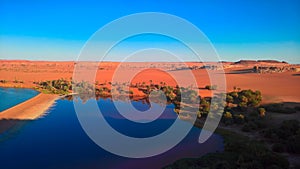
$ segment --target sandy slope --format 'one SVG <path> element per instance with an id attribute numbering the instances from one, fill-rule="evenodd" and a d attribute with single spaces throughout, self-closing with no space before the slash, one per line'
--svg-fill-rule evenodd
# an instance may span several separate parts
<path id="1" fill-rule="evenodd" d="M 43 94 L 41 93 L 36 96 L 26 101 L 8 109 L 1 112 L 0 113 L 0 119 L 5 119 L 24 120 L 32 120 L 37 118 L 43 115 L 48 108 L 53 104 L 58 97 L 57 95 Z"/>
<path id="2" fill-rule="evenodd" d="M 292 72 L 261 74 L 248 72 L 243 70 L 251 69 L 255 64 L 250 63 L 246 64 L 232 64 L 232 62 L 224 63 L 227 90 L 231 91 L 234 86 L 243 89 L 261 90 L 264 102 L 300 102 L 300 72 Z M 0 60 L 0 80 L 7 80 L 7 83 L 0 83 L 0 86 L 13 87 L 33 87 L 33 81 L 39 81 L 52 80 L 60 78 L 64 78 L 68 79 L 73 76 L 74 62 L 59 62 L 37 61 L 14 61 Z M 123 81 L 129 81 L 127 75 L 135 72 L 135 68 L 143 67 L 145 64 L 149 64 L 156 67 L 166 66 L 166 63 L 127 63 L 107 62 L 102 62 L 99 66 L 96 77 L 96 80 L 100 83 L 113 81 L 111 80 L 117 67 L 121 65 L 127 71 L 121 71 L 123 79 Z M 139 73 L 132 79 L 131 83 L 148 82 L 151 80 L 155 83 L 165 82 L 169 85 L 175 85 L 176 76 L 187 82 L 189 81 L 190 76 L 184 76 L 185 72 L 191 70 L 178 70 L 170 72 L 163 72 L 153 69 L 151 70 L 145 70 Z M 206 70 L 201 69 L 192 71 L 196 78 L 198 86 L 202 88 L 210 84 L 210 81 Z M 259 65 L 283 66 L 288 64 L 278 63 L 259 63 Z M 211 92 L 207 90 L 200 90 L 200 96 L 210 96 Z M 191 62 L 186 64 L 191 66 L 195 65 L 200 66 L 204 63 L 195 63 Z M 181 64 L 171 63 L 171 67 L 180 67 Z M 23 83 L 13 83 L 14 79 L 23 81 Z M 217 73 L 213 76 L 222 76 Z M 239 73 L 235 73 L 238 69 Z M 170 76 L 171 72 L 174 76 Z"/>

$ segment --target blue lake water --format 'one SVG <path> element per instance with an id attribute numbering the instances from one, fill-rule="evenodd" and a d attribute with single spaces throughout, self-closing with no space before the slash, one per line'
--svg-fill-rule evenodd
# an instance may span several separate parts
<path id="1" fill-rule="evenodd" d="M 14 106 L 37 95 L 38 93 L 37 91 L 30 89 L 11 88 L 10 88 L 0 88 L 0 112 L 4 110 Z"/>
<path id="2" fill-rule="evenodd" d="M 192 128 L 189 134 L 180 143 L 170 150 L 160 155 L 152 157 L 139 159 L 134 159 L 122 157 L 112 154 L 104 150 L 94 143 L 86 134 L 81 127 L 74 110 L 73 101 L 63 100 L 58 100 L 54 106 L 49 110 L 47 115 L 42 118 L 32 121 L 17 121 L 15 127 L 4 133 L 0 134 L 0 150 L 1 168 L 6 169 L 28 169 L 87 169 L 91 168 L 110 169 L 157 169 L 167 165 L 178 159 L 190 157 L 199 157 L 210 152 L 223 151 L 223 140 L 221 136 L 217 135 L 213 135 L 209 140 L 202 144 L 197 141 L 201 130 L 197 128 Z M 162 132 L 172 125 L 177 115 L 173 111 L 174 105 L 168 105 L 161 118 L 146 124 L 136 123 L 123 118 L 117 111 L 110 99 L 100 99 L 97 102 L 105 118 L 113 128 L 122 133 L 132 137 L 148 137 L 156 135 Z M 149 105 L 138 102 L 133 102 L 133 105 L 141 110 L 149 109 Z M 84 104 L 89 104 L 89 100 L 88 102 Z M 188 123 L 183 121 L 181 123 Z"/>

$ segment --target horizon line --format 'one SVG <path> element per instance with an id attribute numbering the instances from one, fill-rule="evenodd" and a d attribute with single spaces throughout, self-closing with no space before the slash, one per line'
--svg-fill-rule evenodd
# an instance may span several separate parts
<path id="1" fill-rule="evenodd" d="M 181 62 L 163 61 L 123 61 L 126 63 L 164 63 L 207 63 L 211 62 L 220 63 L 234 63 L 242 61 L 246 61 L 265 62 L 270 62 L 275 61 L 279 63 L 285 63 L 295 65 L 300 64 L 300 63 L 290 63 L 284 60 L 268 59 L 261 59 L 257 60 L 253 59 L 239 59 L 241 60 L 234 61 L 222 60 L 217 62 L 215 61 L 185 61 Z M 33 62 L 108 62 L 117 63 L 115 62 L 121 63 L 122 61 L 107 60 L 101 61 L 83 60 L 80 61 L 76 60 L 37 60 L 19 59 L 0 59 L 0 61 L 14 61 Z"/>

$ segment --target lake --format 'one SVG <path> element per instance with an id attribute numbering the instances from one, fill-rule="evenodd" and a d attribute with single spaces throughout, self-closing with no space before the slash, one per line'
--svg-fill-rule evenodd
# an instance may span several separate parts
<path id="1" fill-rule="evenodd" d="M 194 157 L 199 157 L 210 152 L 223 151 L 223 140 L 221 136 L 214 134 L 209 140 L 202 144 L 198 144 L 198 138 L 201 130 L 197 128 L 193 127 L 187 136 L 180 143 L 170 150 L 162 154 L 153 157 L 138 159 L 127 158 L 118 156 L 110 153 L 102 149 L 91 140 L 82 129 L 75 112 L 72 100 L 57 100 L 56 104 L 51 108 L 44 117 L 33 121 L 17 121 L 17 125 L 12 129 L 0 135 L 0 150 L 1 168 L 10 169 L 26 168 L 35 169 L 84 169 L 94 168 L 113 169 L 157 169 L 167 165 L 181 158 Z M 159 119 L 149 123 L 136 123 L 123 118 L 117 111 L 111 99 L 99 99 L 97 102 L 105 118 L 113 128 L 119 132 L 132 137 L 148 137 L 156 135 L 162 132 L 172 125 L 177 116 L 173 109 L 174 105 L 168 105 Z M 147 110 L 150 106 L 139 101 L 135 101 L 131 103 L 139 110 Z M 87 102 L 83 104 L 89 104 L 89 100 Z M 181 123 L 188 123 L 183 121 Z"/>
<path id="2" fill-rule="evenodd" d="M 14 106 L 25 101 L 26 100 L 35 96 L 40 92 L 30 89 L 12 88 L 1 88 L 0 86 L 0 94 L 1 98 L 0 99 L 1 102 L 0 107 L 0 112 L 4 110 Z"/>

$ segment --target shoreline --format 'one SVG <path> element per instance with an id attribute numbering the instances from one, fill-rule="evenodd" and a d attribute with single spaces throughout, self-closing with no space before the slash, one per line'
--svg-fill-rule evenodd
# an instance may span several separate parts
<path id="1" fill-rule="evenodd" d="M 58 95 L 41 93 L 23 102 L 12 107 L 1 112 L 0 113 L 0 120 L 5 120 L 3 119 L 10 120 L 34 120 L 40 117 L 53 105 L 55 101 L 59 98 Z"/>
<path id="2" fill-rule="evenodd" d="M 300 102 L 300 94 L 299 79 L 300 65 L 296 65 L 269 61 L 262 62 L 241 60 L 240 62 L 222 62 L 223 68 L 225 74 L 219 74 L 217 69 L 213 75 L 217 78 L 225 76 L 226 80 L 226 90 L 230 91 L 234 88 L 260 90 L 263 95 L 263 102 L 269 103 L 272 102 Z M 184 76 L 187 71 L 191 71 L 195 77 L 200 77 L 195 79 L 199 88 L 199 94 L 204 97 L 211 96 L 211 92 L 203 89 L 207 85 L 212 85 L 208 74 L 204 66 L 207 64 L 208 68 L 215 63 L 195 63 L 191 62 L 177 63 L 167 63 L 163 62 L 156 65 L 156 68 L 150 69 L 152 63 L 138 63 L 106 62 L 100 64 L 95 77 L 95 81 L 97 81 L 101 84 L 108 83 L 113 81 L 112 77 L 119 66 L 122 66 L 126 71 L 120 71 L 122 78 L 120 79 L 120 83 L 127 82 L 126 74 L 133 73 L 141 68 L 148 68 L 140 73 L 130 80 L 132 84 L 146 82 L 148 85 L 150 80 L 157 84 L 163 81 L 170 86 L 177 86 L 172 76 L 180 77 L 184 83 L 180 86 L 189 86 L 188 81 L 189 77 Z M 0 86 L 4 87 L 27 88 L 34 88 L 35 86 L 34 82 L 38 82 L 61 79 L 69 79 L 73 77 L 75 62 L 38 61 L 6 60 L 0 60 L 0 72 L 1 76 L 0 81 Z M 277 72 L 255 73 L 254 68 L 255 66 L 259 66 L 269 68 L 274 66 Z M 295 67 L 295 70 L 280 71 L 284 67 Z M 84 69 L 95 64 L 87 63 L 82 65 Z M 163 68 L 171 71 L 164 72 L 158 71 L 157 68 Z"/>

